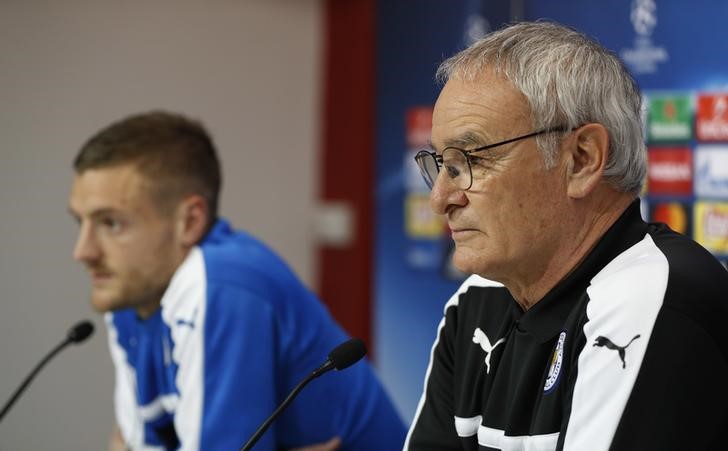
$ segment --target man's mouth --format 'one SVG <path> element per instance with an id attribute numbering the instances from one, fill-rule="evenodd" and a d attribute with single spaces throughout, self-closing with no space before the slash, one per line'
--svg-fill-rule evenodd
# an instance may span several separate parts
<path id="1" fill-rule="evenodd" d="M 473 235 L 479 232 L 479 230 L 475 228 L 461 227 L 451 228 L 451 238 L 455 241 L 464 241 L 469 239 L 473 237 Z"/>
<path id="2" fill-rule="evenodd" d="M 108 271 L 96 271 L 92 270 L 90 273 L 92 281 L 95 283 L 102 283 L 111 279 L 113 275 L 112 272 Z"/>
<path id="3" fill-rule="evenodd" d="M 456 234 L 460 233 L 471 232 L 477 231 L 477 229 L 473 228 L 462 227 L 458 227 L 456 228 L 452 228 L 450 229 L 452 234 Z"/>

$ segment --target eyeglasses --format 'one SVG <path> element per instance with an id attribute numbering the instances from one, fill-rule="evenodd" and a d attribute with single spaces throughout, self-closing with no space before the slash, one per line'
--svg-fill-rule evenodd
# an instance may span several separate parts
<path id="1" fill-rule="evenodd" d="M 470 189 L 473 181 L 472 172 L 472 163 L 482 158 L 470 154 L 525 139 L 549 133 L 569 131 L 568 127 L 552 127 L 496 143 L 483 146 L 474 149 L 466 150 L 455 147 L 446 147 L 439 156 L 435 151 L 421 150 L 415 156 L 415 160 L 428 187 L 432 189 L 441 167 L 444 167 L 450 179 L 459 189 L 466 190 Z"/>

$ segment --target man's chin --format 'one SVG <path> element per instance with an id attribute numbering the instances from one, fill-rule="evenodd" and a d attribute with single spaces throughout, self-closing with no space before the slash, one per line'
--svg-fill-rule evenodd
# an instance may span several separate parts
<path id="1" fill-rule="evenodd" d="M 484 274 L 488 273 L 488 262 L 484 260 L 483 256 L 468 248 L 462 247 L 453 253 L 452 262 L 453 266 L 463 273 L 470 274 L 476 274 L 487 278 Z"/>
<path id="2" fill-rule="evenodd" d="M 91 304 L 94 309 L 95 310 L 100 313 L 105 313 L 121 309 L 126 307 L 125 303 L 117 298 L 104 295 L 99 295 L 95 293 L 91 295 Z"/>

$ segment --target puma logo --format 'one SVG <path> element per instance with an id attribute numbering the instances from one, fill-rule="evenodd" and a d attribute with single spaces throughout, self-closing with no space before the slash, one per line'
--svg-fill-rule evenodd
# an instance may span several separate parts
<path id="1" fill-rule="evenodd" d="M 486 366 L 486 372 L 488 375 L 490 368 L 490 358 L 493 350 L 499 345 L 506 341 L 505 337 L 498 340 L 495 344 L 491 345 L 490 341 L 484 332 L 480 328 L 476 328 L 474 332 L 473 342 L 480 345 L 482 349 L 486 352 L 485 362 Z"/>
<path id="2" fill-rule="evenodd" d="M 190 329 L 194 329 L 195 327 L 195 323 L 197 312 L 197 308 L 195 308 L 190 319 L 178 318 L 176 320 L 176 325 L 179 326 L 186 326 L 190 328 Z"/>
<path id="3" fill-rule="evenodd" d="M 617 351 L 622 362 L 623 369 L 626 368 L 625 355 L 626 348 L 635 340 L 641 336 L 637 334 L 624 346 L 619 346 L 613 343 L 609 338 L 602 336 L 598 336 L 593 344 L 593 346 L 605 347 L 609 349 Z"/>
<path id="4" fill-rule="evenodd" d="M 187 320 L 180 318 L 176 320 L 176 324 L 179 326 L 187 326 L 191 329 L 194 329 L 195 325 L 194 320 Z"/>

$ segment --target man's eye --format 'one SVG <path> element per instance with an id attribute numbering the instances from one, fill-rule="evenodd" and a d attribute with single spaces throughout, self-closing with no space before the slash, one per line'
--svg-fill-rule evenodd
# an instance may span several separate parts
<path id="1" fill-rule="evenodd" d="M 486 159 L 482 157 L 477 156 L 470 154 L 467 155 L 467 156 L 469 164 L 473 166 L 484 164 Z"/>
<path id="2" fill-rule="evenodd" d="M 449 177 L 454 178 L 455 178 L 460 175 L 461 172 L 459 168 L 453 165 L 445 165 L 445 168 L 447 172 Z"/>
<path id="3" fill-rule="evenodd" d="M 114 218 L 103 218 L 100 222 L 102 226 L 110 232 L 115 233 L 121 231 L 122 227 L 122 222 Z"/>

